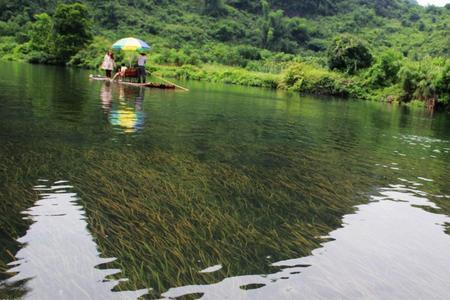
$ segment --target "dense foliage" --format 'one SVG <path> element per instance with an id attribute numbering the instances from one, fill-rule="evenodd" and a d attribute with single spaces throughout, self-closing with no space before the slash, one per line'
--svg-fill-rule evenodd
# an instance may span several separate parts
<path id="1" fill-rule="evenodd" d="M 373 58 L 367 46 L 361 41 L 356 38 L 349 35 L 343 35 L 336 38 L 330 46 L 328 52 L 329 67 L 332 69 L 337 69 L 352 74 L 356 73 L 357 71 L 368 67 L 372 64 Z"/>
<path id="2" fill-rule="evenodd" d="M 413 99 L 426 101 L 436 98 L 437 103 L 448 103 L 445 69 L 450 55 L 450 4 L 443 8 L 418 6 L 415 1 L 397 0 L 304 0 L 300 1 L 284 0 L 142 0 L 84 1 L 80 2 L 47 0 L 38 1 L 25 0 L 18 2 L 0 1 L 0 57 L 7 59 L 18 59 L 41 63 L 64 63 L 84 67 L 97 67 L 105 50 L 116 40 L 125 36 L 136 36 L 150 42 L 154 48 L 150 60 L 162 73 L 169 68 L 160 66 L 196 66 L 183 69 L 212 70 L 205 65 L 217 64 L 237 67 L 234 71 L 253 75 L 257 72 L 272 73 L 278 78 L 296 71 L 300 72 L 297 77 L 309 76 L 305 70 L 314 70 L 315 75 L 326 73 L 334 78 L 345 78 L 332 84 L 351 81 L 361 87 L 357 89 L 359 97 L 374 99 L 392 99 L 406 101 Z M 342 95 L 347 85 L 325 89 L 321 86 L 312 89 L 303 84 L 289 85 L 292 80 L 279 81 L 278 86 L 305 92 L 316 92 Z M 422 60 L 433 62 L 422 67 Z M 196 77 L 196 71 L 188 75 L 184 77 Z"/>

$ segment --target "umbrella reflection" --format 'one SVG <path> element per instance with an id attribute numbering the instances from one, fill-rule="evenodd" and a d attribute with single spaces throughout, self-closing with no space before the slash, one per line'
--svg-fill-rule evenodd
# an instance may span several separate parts
<path id="1" fill-rule="evenodd" d="M 34 187 L 41 193 L 40 198 L 34 205 L 23 213 L 33 221 L 25 235 L 18 240 L 23 246 L 15 256 L 16 260 L 9 264 L 12 268 L 7 272 L 15 275 L 6 281 L 6 285 L 22 291 L 21 297 L 32 299 L 79 299 L 80 295 L 85 295 L 85 299 L 95 295 L 95 299 L 134 299 L 146 293 L 147 290 L 124 292 L 113 292 L 112 289 L 121 281 L 106 279 L 110 275 L 121 272 L 117 269 L 99 269 L 98 266 L 115 260 L 114 258 L 101 258 L 93 238 L 88 230 L 85 214 L 82 206 L 77 203 L 78 199 L 77 194 L 71 191 L 73 187 L 64 181 L 60 181 L 49 185 L 44 184 Z"/>
<path id="2" fill-rule="evenodd" d="M 108 117 L 109 122 L 116 128 L 125 133 L 134 133 L 142 129 L 144 124 L 144 114 L 142 110 L 145 92 L 143 88 L 130 87 L 122 85 L 119 85 L 115 91 L 118 91 L 118 103 L 113 102 L 113 88 L 109 82 L 105 82 L 101 90 L 100 96 L 103 110 Z"/>

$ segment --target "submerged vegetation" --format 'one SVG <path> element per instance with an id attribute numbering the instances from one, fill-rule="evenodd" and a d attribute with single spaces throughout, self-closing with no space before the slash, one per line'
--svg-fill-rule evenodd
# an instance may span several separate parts
<path id="1" fill-rule="evenodd" d="M 447 118 L 426 118 L 427 112 L 410 108 L 335 100 L 319 101 L 287 95 L 277 102 L 277 92 L 210 85 L 203 89 L 194 89 L 189 93 L 170 93 L 92 82 L 88 85 L 84 71 L 5 63 L 1 74 L 12 74 L 5 80 L 9 95 L 3 98 L 0 123 L 6 142 L 0 144 L 0 241 L 0 280 L 12 276 L 8 271 L 20 246 L 16 239 L 24 236 L 30 222 L 20 213 L 39 203 L 43 195 L 34 189 L 44 181 L 53 182 L 64 181 L 76 195 L 86 214 L 86 220 L 101 257 L 113 257 L 118 259 L 97 267 L 122 270 L 115 278 L 129 278 L 117 285 L 116 290 L 152 288 L 150 298 L 157 298 L 171 287 L 193 284 L 212 284 L 233 276 L 267 274 L 278 271 L 273 262 L 309 255 L 325 241 L 329 232 L 342 226 L 342 215 L 355 212 L 355 205 L 366 203 L 378 188 L 395 184 L 400 179 L 418 181 L 417 176 L 426 176 L 436 181 L 423 181 L 422 190 L 434 195 L 449 195 L 448 164 Z M 153 71 L 175 76 L 215 74 L 217 82 L 232 77 L 239 81 L 239 72 L 252 75 L 268 85 L 274 82 L 322 93 L 362 93 L 348 75 L 328 70 L 316 62 L 297 62 L 278 75 L 238 69 L 210 66 L 163 67 Z M 112 119 L 122 105 L 145 115 L 144 125 L 137 132 L 130 132 Z M 19 297 L 24 283 L 9 290 L 0 285 L 0 298 Z M 448 198 L 436 198 L 444 214 L 450 211 Z M 220 264 L 222 268 L 212 273 L 199 273 L 203 269 Z M 325 89 L 336 89 L 338 85 L 347 86 L 346 90 L 325 91 L 311 90 L 317 86 Z M 391 70 L 378 60 L 377 73 Z M 83 262 L 83 252 L 76 248 L 72 254 Z M 49 272 L 59 271 L 60 265 L 47 266 Z M 109 96 L 104 94 L 106 85 L 111 88 Z M 66 93 L 76 87 L 77 93 Z M 302 72 L 309 76 L 297 77 Z"/>
<path id="2" fill-rule="evenodd" d="M 79 67 L 98 68 L 104 52 L 114 41 L 125 36 L 137 36 L 152 43 L 151 68 L 169 76 L 259 86 L 284 88 L 305 93 L 315 93 L 369 99 L 406 102 L 420 100 L 428 105 L 448 106 L 448 85 L 450 7 L 422 7 L 411 1 L 358 1 L 354 0 L 326 1 L 222 0 L 186 1 L 146 0 L 134 2 L 116 0 L 107 2 L 99 1 L 84 1 L 80 3 L 45 1 L 23 1 L 19 4 L 0 2 L 0 55 L 3 59 L 24 60 L 35 63 L 66 64 Z"/>

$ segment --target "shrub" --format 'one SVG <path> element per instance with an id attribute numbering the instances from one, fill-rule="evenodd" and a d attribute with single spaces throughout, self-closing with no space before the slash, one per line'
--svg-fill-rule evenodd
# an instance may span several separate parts
<path id="1" fill-rule="evenodd" d="M 373 87 L 383 87 L 394 84 L 398 81 L 398 73 L 401 67 L 403 58 L 401 54 L 395 51 L 390 50 L 383 53 L 377 58 L 377 62 L 370 68 L 366 76 L 370 85 Z"/>
<path id="2" fill-rule="evenodd" d="M 85 68 L 93 69 L 97 69 L 101 63 L 103 59 L 105 52 L 110 48 L 111 42 L 105 38 L 101 37 L 95 37 L 93 41 L 85 48 L 81 50 L 71 58 L 68 64 L 74 66 Z M 116 56 L 116 62 L 120 62 L 120 56 Z"/>
<path id="3" fill-rule="evenodd" d="M 227 8 L 223 0 L 204 0 L 204 5 L 205 5 L 204 9 L 204 13 L 211 16 L 216 17 L 225 16 L 228 12 Z"/>
<path id="4" fill-rule="evenodd" d="M 436 59 L 428 59 L 420 63 L 411 63 L 401 69 L 399 74 L 400 74 L 401 85 L 403 90 L 402 101 L 408 102 L 412 100 L 420 100 L 428 103 L 432 102 L 434 103 L 448 104 L 450 99 L 450 60 Z"/>
<path id="5" fill-rule="evenodd" d="M 362 41 L 355 37 L 350 35 L 342 35 L 336 38 L 331 45 L 328 50 L 328 57 L 329 67 L 332 69 L 337 69 L 352 74 L 356 73 L 358 70 L 363 69 L 368 67 L 372 64 L 373 58 L 367 46 Z"/>
<path id="6" fill-rule="evenodd" d="M 354 80 L 354 78 L 346 77 L 338 73 L 329 71 L 315 65 L 311 65 L 304 63 L 292 63 L 285 71 L 282 75 L 279 87 L 303 93 L 319 94 L 326 95 L 332 95 L 346 97 L 351 97 L 364 98 L 365 92 L 360 83 Z"/>
<path id="7" fill-rule="evenodd" d="M 447 59 L 444 66 L 441 71 L 437 78 L 436 83 L 436 87 L 439 94 L 439 102 L 443 103 L 444 104 L 449 104 L 450 102 L 450 59 Z"/>
<path id="8" fill-rule="evenodd" d="M 50 56 L 48 53 L 41 51 L 34 51 L 30 53 L 28 57 L 28 62 L 34 64 L 48 64 L 53 61 L 54 61 L 54 57 Z"/>

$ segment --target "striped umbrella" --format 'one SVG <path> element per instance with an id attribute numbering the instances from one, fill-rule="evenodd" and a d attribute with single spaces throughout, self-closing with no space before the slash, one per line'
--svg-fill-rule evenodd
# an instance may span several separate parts
<path id="1" fill-rule="evenodd" d="M 118 51 L 133 51 L 141 53 L 142 52 L 146 52 L 150 51 L 151 47 L 148 44 L 141 40 L 132 37 L 128 37 L 128 38 L 121 39 L 116 42 L 112 45 L 112 49 Z"/>

